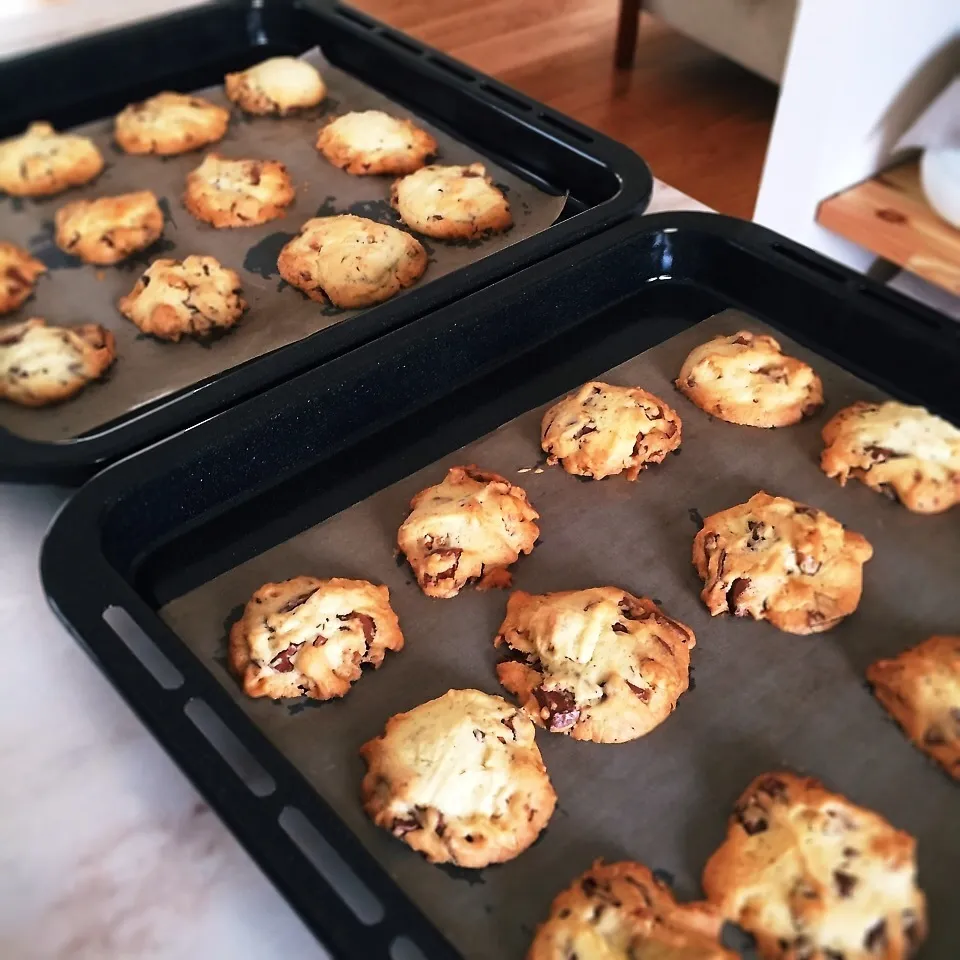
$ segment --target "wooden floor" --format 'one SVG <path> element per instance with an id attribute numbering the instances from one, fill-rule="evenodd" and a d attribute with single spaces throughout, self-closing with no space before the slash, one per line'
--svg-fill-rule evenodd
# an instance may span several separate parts
<path id="1" fill-rule="evenodd" d="M 721 212 L 747 218 L 752 215 L 778 88 L 693 42 L 646 14 L 642 17 L 636 64 L 631 71 L 614 71 L 612 62 L 617 0 L 353 0 L 360 8 L 595 128 L 629 145 L 646 159 L 657 176 Z"/>

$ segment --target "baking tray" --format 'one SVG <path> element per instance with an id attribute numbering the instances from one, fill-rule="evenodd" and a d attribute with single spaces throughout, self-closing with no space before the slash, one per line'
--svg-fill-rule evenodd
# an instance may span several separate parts
<path id="1" fill-rule="evenodd" d="M 782 766 L 807 771 L 919 837 L 920 881 L 929 896 L 932 933 L 922 957 L 945 960 L 960 953 L 953 875 L 960 853 L 956 787 L 905 740 L 862 685 L 866 664 L 960 623 L 960 598 L 955 591 L 960 516 L 918 517 L 855 483 L 843 490 L 816 468 L 820 428 L 827 417 L 852 399 L 892 394 L 960 421 L 951 372 L 960 359 L 957 330 L 951 322 L 759 227 L 708 215 L 664 214 L 625 225 L 378 340 L 110 469 L 81 490 L 59 516 L 44 545 L 41 573 L 54 608 L 305 919 L 337 956 L 403 956 L 396 940 L 414 942 L 427 957 L 520 957 L 554 894 L 596 857 L 633 857 L 670 873 L 681 897 L 697 896 L 699 871 L 721 839 L 732 803 L 755 774 Z M 644 739 L 616 747 L 538 735 L 560 806 L 540 842 L 513 862 L 476 873 L 432 867 L 364 819 L 356 796 L 363 769 L 355 750 L 394 713 L 460 685 L 498 692 L 491 641 L 504 610 L 504 594 L 467 591 L 454 601 L 427 601 L 391 552 L 409 494 L 441 477 L 446 464 L 473 459 L 522 483 L 542 515 L 542 543 L 516 566 L 516 586 L 537 592 L 611 583 L 654 598 L 695 630 L 694 684 L 669 720 Z M 868 537 L 875 546 L 859 613 L 818 638 L 789 637 L 764 624 L 707 617 L 689 556 L 699 516 L 741 501 L 758 489 L 790 495 L 822 507 Z M 369 577 L 389 584 L 408 646 L 336 703 L 316 705 L 251 702 L 241 696 L 223 666 L 225 630 L 255 585 L 299 572 Z M 641 383 L 673 401 L 685 422 L 682 451 L 630 484 L 620 478 L 586 484 L 539 464 L 538 411 L 556 395 L 611 369 L 611 380 Z M 714 329 L 733 329 L 773 327 L 792 351 L 814 362 L 827 387 L 828 408 L 809 422 L 775 432 L 712 422 L 669 387 L 685 353 Z M 331 906 L 332 886 L 305 881 L 318 855 L 290 825 L 312 824 L 380 908 L 364 914 L 350 882 L 337 885 L 349 905 Z M 200 709 L 234 740 L 215 748 L 190 717 Z M 318 403 L 336 414 L 317 418 Z"/>
<path id="2" fill-rule="evenodd" d="M 152 249 L 116 268 L 97 270 L 62 256 L 52 242 L 52 217 L 63 196 L 37 202 L 5 198 L 0 205 L 4 236 L 26 245 L 52 268 L 25 311 L 55 320 L 103 322 L 115 330 L 120 358 L 105 383 L 91 386 L 70 402 L 42 410 L 25 410 L 6 403 L 0 411 L 0 478 L 76 482 L 113 459 L 199 420 L 241 398 L 404 323 L 422 313 L 622 220 L 646 205 L 652 184 L 646 165 L 634 153 L 349 8 L 332 3 L 236 0 L 197 8 L 0 65 L 0 91 L 31 91 L 27 96 L 0 93 L 0 136 L 17 133 L 32 119 L 44 117 L 61 129 L 83 124 L 103 150 L 109 166 L 95 183 L 72 193 L 80 197 L 152 186 L 168 214 L 164 237 Z M 348 211 L 397 224 L 387 201 L 389 177 L 352 178 L 319 159 L 311 144 L 322 119 L 347 110 L 375 107 L 415 116 L 436 134 L 445 163 L 482 159 L 511 198 L 516 226 L 504 235 L 460 245 L 426 241 L 431 265 L 417 285 L 382 305 L 361 312 L 323 309 L 280 282 L 275 263 L 280 248 L 311 215 Z M 279 53 L 300 53 L 320 45 L 330 94 L 319 108 L 282 121 L 236 115 L 220 148 L 228 156 L 277 157 L 289 165 L 298 195 L 285 217 L 255 228 L 218 231 L 196 222 L 180 204 L 183 180 L 203 152 L 171 158 L 130 158 L 111 147 L 112 114 L 127 103 L 165 88 L 195 90 L 222 102 L 222 74 Z M 239 272 L 251 309 L 230 335 L 208 342 L 161 343 L 143 336 L 114 309 L 154 255 L 181 256 L 191 252 L 211 253 Z M 61 79 L 67 75 L 84 79 L 73 89 Z"/>

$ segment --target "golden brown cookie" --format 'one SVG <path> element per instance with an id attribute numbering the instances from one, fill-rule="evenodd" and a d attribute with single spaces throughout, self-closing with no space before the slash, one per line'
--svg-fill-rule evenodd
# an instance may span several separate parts
<path id="1" fill-rule="evenodd" d="M 789 773 L 771 773 L 757 777 L 740 798 L 729 821 L 726 840 L 708 861 L 703 874 L 703 890 L 724 916 L 754 935 L 763 960 L 905 960 L 915 955 L 926 935 L 925 896 L 916 885 L 915 839 L 894 828 L 884 818 L 826 789 L 818 780 Z"/>
<path id="2" fill-rule="evenodd" d="M 282 56 L 267 59 L 241 72 L 225 75 L 225 85 L 227 97 L 247 113 L 258 115 L 274 114 L 284 116 L 299 109 L 315 106 L 323 100 L 326 94 L 326 88 L 320 74 L 312 65 L 294 57 Z"/>
<path id="3" fill-rule="evenodd" d="M 719 942 L 723 920 L 716 908 L 706 903 L 678 904 L 669 888 L 655 877 L 646 866 L 628 861 L 607 864 L 599 860 L 553 901 L 549 918 L 538 929 L 525 960 L 701 960 L 737 960 L 737 954 L 723 948 Z"/>
<path id="4" fill-rule="evenodd" d="M 437 152 L 437 144 L 433 137 L 409 120 L 396 118 L 376 109 L 345 114 L 329 122 L 319 132 L 315 146 L 331 163 L 353 175 L 409 174 L 423 166 L 428 158 Z"/>
<path id="5" fill-rule="evenodd" d="M 468 582 L 479 579 L 479 588 L 510 586 L 511 578 L 507 568 L 523 554 L 530 554 L 539 535 L 538 513 L 528 501 L 525 491 L 495 473 L 471 466 L 451 467 L 442 482 L 421 491 L 411 500 L 411 512 L 398 531 L 398 547 L 410 564 L 424 593 L 430 597 L 447 598 L 455 597 Z"/>
<path id="6" fill-rule="evenodd" d="M 46 271 L 45 265 L 31 256 L 24 250 L 12 243 L 0 242 L 0 314 L 12 312 L 22 305 L 33 293 L 36 285 L 37 278 Z"/>
<path id="7" fill-rule="evenodd" d="M 88 263 L 105 266 L 117 263 L 153 244 L 163 234 L 164 216 L 153 193 L 147 190 L 122 195 L 103 197 L 91 201 L 79 200 L 60 207 L 55 214 L 55 241 L 63 251 Z"/>
<path id="8" fill-rule="evenodd" d="M 873 549 L 864 537 L 845 529 L 842 524 L 824 512 L 789 499 L 758 492 L 747 502 L 709 516 L 694 540 L 693 562 L 704 584 L 701 596 L 712 616 L 728 612 L 739 617 L 747 616 L 766 621 L 791 634 L 809 634 L 827 630 L 855 611 L 861 596 L 864 563 L 872 557 Z"/>
<path id="9" fill-rule="evenodd" d="M 295 191 L 286 167 L 280 162 L 271 160 L 229 159 L 212 152 L 206 156 L 202 163 L 187 175 L 184 203 L 189 212 L 198 219 L 219 228 L 245 227 L 264 223 L 282 216 L 294 199 Z"/>
<path id="10" fill-rule="evenodd" d="M 219 140 L 225 135 L 229 121 L 229 111 L 200 97 L 173 92 L 163 92 L 141 102 L 130 104 L 116 116 L 114 136 L 118 145 L 129 154 L 175 155 L 197 149 Z"/>
<path id="11" fill-rule="evenodd" d="M 205 336 L 231 328 L 240 318 L 248 306 L 241 296 L 240 278 L 236 272 L 222 266 L 214 257 L 190 255 L 183 260 L 158 259 L 149 266 L 129 294 L 120 299 L 118 306 L 121 313 L 147 334 L 175 342 L 188 335 Z"/>
<path id="12" fill-rule="evenodd" d="M 0 190 L 10 195 L 35 197 L 52 195 L 72 187 L 88 183 L 102 171 L 104 164 L 102 156 L 93 142 L 87 137 L 57 133 L 49 123 L 37 122 L 30 125 L 24 134 L 0 142 Z"/>
<path id="13" fill-rule="evenodd" d="M 346 309 L 370 306 L 388 299 L 420 278 L 427 268 L 427 254 L 418 240 L 403 231 L 353 214 L 309 219 L 295 238 L 284 246 L 278 260 L 278 270 L 284 280 L 319 303 L 329 302 Z"/>
<path id="14" fill-rule="evenodd" d="M 388 719 L 384 733 L 362 746 L 361 754 L 369 767 L 361 786 L 363 806 L 370 818 L 433 863 L 451 863 L 472 869 L 513 859 L 531 845 L 549 821 L 557 800 L 535 741 L 535 727 L 523 713 L 499 697 L 469 689 L 456 690 Z"/>
<path id="15" fill-rule="evenodd" d="M 551 407 L 543 417 L 541 425 L 541 444 L 550 464 L 560 463 L 565 471 L 573 475 L 598 479 L 621 473 L 633 482 L 648 464 L 661 462 L 668 453 L 678 448 L 681 442 L 682 424 L 679 415 L 661 399 L 639 388 L 618 386 L 596 381 L 586 384 Z"/>
<path id="16" fill-rule="evenodd" d="M 810 366 L 795 358 L 783 354 L 779 343 L 772 336 L 741 331 L 729 336 L 718 336 L 694 349 L 686 358 L 676 381 L 676 387 L 695 404 L 710 415 L 732 423 L 767 428 L 791 425 L 816 412 L 823 405 L 823 391 L 820 379 Z"/>
<path id="17" fill-rule="evenodd" d="M 404 642 L 397 617 L 389 603 L 389 588 L 364 581 L 336 578 L 323 580 L 305 575 L 277 583 L 267 583 L 258 589 L 247 604 L 242 618 L 234 623 L 229 636 L 229 664 L 249 696 L 277 699 L 306 696 L 320 701 L 343 696 L 360 676 L 363 663 L 379 668 L 387 650 L 400 651 Z"/>
<path id="18" fill-rule="evenodd" d="M 666 616 L 655 603 L 614 587 L 599 587 L 534 596 L 518 590 L 510 595 L 504 620 L 494 641 L 495 646 L 508 646 L 511 656 L 496 667 L 500 682 L 514 695 L 534 722 L 554 732 L 566 733 L 576 739 L 616 744 L 644 736 L 666 719 L 689 684 L 690 651 L 696 642 L 692 629 Z"/>
<path id="19" fill-rule="evenodd" d="M 426 166 L 394 182 L 391 188 L 391 202 L 407 226 L 431 237 L 447 240 L 475 238 L 508 229 L 513 221 L 506 197 L 487 174 L 482 163 L 474 163 L 467 166 Z"/>
<path id="20" fill-rule="evenodd" d="M 102 377 L 117 357 L 113 334 L 99 325 L 88 324 L 69 327 L 49 326 L 41 318 L 32 318 L 20 323 L 0 327 L 0 397 L 25 406 L 40 407 L 65 400 L 80 392 L 87 384 Z"/>
<path id="21" fill-rule="evenodd" d="M 859 402 L 838 412 L 824 427 L 822 434 L 825 445 L 821 458 L 821 468 L 827 475 L 838 479 L 843 486 L 851 475 L 873 489 L 890 495 L 912 511 L 920 513 L 940 513 L 960 502 L 960 430 L 921 407 L 889 401 L 882 403 Z"/>
<path id="22" fill-rule="evenodd" d="M 915 745 L 939 763 L 951 777 L 960 781 L 960 636 L 941 635 L 932 637 L 892 658 L 877 661 L 868 668 L 867 677 L 876 697 L 890 713 Z"/>

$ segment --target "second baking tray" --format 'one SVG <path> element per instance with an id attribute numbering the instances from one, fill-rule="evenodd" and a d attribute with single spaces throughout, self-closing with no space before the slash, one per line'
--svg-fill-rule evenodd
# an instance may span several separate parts
<path id="1" fill-rule="evenodd" d="M 553 896 L 595 857 L 633 857 L 670 873 L 681 897 L 696 897 L 701 867 L 720 840 L 734 799 L 755 774 L 783 767 L 809 772 L 918 837 L 921 883 L 929 896 L 931 935 L 922 957 L 949 960 L 960 952 L 960 927 L 951 911 L 960 837 L 954 829 L 958 788 L 907 743 L 862 685 L 866 664 L 960 623 L 956 578 L 960 516 L 918 517 L 855 483 L 844 490 L 818 470 L 819 428 L 842 404 L 892 393 L 960 420 L 951 371 L 960 360 L 956 327 L 765 230 L 716 217 L 686 214 L 645 218 L 428 317 L 110 469 L 78 493 L 50 531 L 42 561 L 45 588 L 63 619 L 323 941 L 342 957 L 404 957 L 398 943 L 413 942 L 429 957 L 520 958 Z M 655 598 L 696 631 L 695 684 L 662 727 L 637 742 L 611 747 L 538 734 L 560 807 L 540 842 L 511 863 L 477 872 L 435 868 L 368 822 L 359 807 L 360 747 L 393 714 L 457 686 L 498 692 L 491 641 L 503 613 L 505 595 L 467 590 L 453 601 L 428 601 L 391 552 L 410 494 L 440 479 L 448 464 L 475 461 L 522 484 L 541 513 L 542 542 L 516 566 L 516 587 L 538 592 L 609 583 Z M 762 624 L 706 616 L 689 556 L 699 516 L 742 501 L 761 488 L 813 502 L 866 535 L 876 548 L 857 615 L 824 636 L 794 638 Z M 344 700 L 320 705 L 249 701 L 224 668 L 226 629 L 256 585 L 299 573 L 364 577 L 387 583 L 407 638 L 406 649 L 363 677 Z M 615 382 L 636 381 L 673 401 L 685 421 L 681 453 L 629 483 L 620 478 L 585 484 L 540 463 L 537 428 L 543 403 L 604 372 Z M 711 421 L 669 388 L 689 347 L 718 331 L 773 330 L 822 373 L 829 400 L 825 412 L 799 426 L 768 432 Z M 332 881 L 331 851 L 353 871 Z"/>
<path id="2" fill-rule="evenodd" d="M 194 223 L 177 198 L 185 172 L 199 162 L 199 155 L 158 159 L 118 156 L 109 150 L 109 120 L 93 126 L 110 162 L 100 182 L 78 192 L 83 197 L 153 186 L 167 203 L 167 234 L 148 255 L 208 252 L 239 271 L 252 311 L 231 335 L 209 344 L 135 342 L 133 327 L 116 314 L 113 302 L 133 284 L 146 256 L 107 270 L 59 270 L 41 283 L 35 307 L 46 319 L 118 323 L 119 360 L 110 377 L 71 402 L 42 410 L 21 410 L 5 403 L 0 432 L 0 478 L 76 482 L 109 461 L 199 420 L 243 397 L 404 323 L 426 311 L 590 235 L 644 208 L 652 183 L 644 162 L 628 150 L 349 8 L 313 0 L 228 0 L 86 39 L 0 65 L 0 136 L 16 134 L 32 119 L 48 119 L 61 129 L 111 115 L 126 104 L 163 89 L 193 90 L 221 83 L 224 73 L 280 53 L 298 54 L 319 44 L 329 64 L 330 97 L 319 110 L 285 121 L 235 119 L 222 148 L 229 155 L 274 156 L 287 162 L 297 183 L 298 199 L 285 218 L 252 230 L 214 231 Z M 381 94 L 436 130 L 447 163 L 485 158 L 514 201 L 516 225 L 504 236 L 463 245 L 427 244 L 432 264 L 419 284 L 388 302 L 358 314 L 332 313 L 278 287 L 275 265 L 278 249 L 310 215 L 349 211 L 396 223 L 386 199 L 390 178 L 352 178 L 324 163 L 312 148 L 313 135 L 323 119 L 343 110 L 381 105 Z M 60 196 L 43 204 L 6 197 L 0 207 L 9 235 L 57 268 L 79 265 L 59 253 L 50 238 L 53 210 L 66 200 Z"/>

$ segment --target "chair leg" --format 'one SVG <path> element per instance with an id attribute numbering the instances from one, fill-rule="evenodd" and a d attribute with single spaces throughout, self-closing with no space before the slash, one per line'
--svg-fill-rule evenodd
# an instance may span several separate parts
<path id="1" fill-rule="evenodd" d="M 643 0 L 620 0 L 619 16 L 616 37 L 614 63 L 617 69 L 628 69 L 633 66 L 637 40 L 640 13 Z"/>

